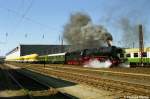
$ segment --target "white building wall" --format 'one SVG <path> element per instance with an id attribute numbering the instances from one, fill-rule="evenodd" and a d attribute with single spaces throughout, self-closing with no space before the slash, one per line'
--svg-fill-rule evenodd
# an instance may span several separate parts
<path id="1" fill-rule="evenodd" d="M 14 59 L 15 58 L 20 57 L 20 47 L 19 47 L 11 53 L 7 55 L 6 56 L 6 60 Z"/>

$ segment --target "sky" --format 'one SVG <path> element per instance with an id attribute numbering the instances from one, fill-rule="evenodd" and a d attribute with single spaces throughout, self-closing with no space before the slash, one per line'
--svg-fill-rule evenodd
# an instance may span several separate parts
<path id="1" fill-rule="evenodd" d="M 59 36 L 62 35 L 64 26 L 68 21 L 70 17 L 71 14 L 78 12 L 83 12 L 87 14 L 91 17 L 93 23 L 95 24 L 99 24 L 104 25 L 107 29 L 112 35 L 114 39 L 113 43 L 116 45 L 120 47 L 121 43 L 117 43 L 121 40 L 121 31 L 118 25 L 118 20 L 123 17 L 128 17 L 131 21 L 131 22 L 139 24 L 143 24 L 145 29 L 144 33 L 147 38 L 145 41 L 145 45 L 149 47 L 150 47 L 150 38 L 148 37 L 150 29 L 150 15 L 149 11 L 150 7 L 150 0 L 0 0 L 0 56 L 4 55 L 15 47 L 20 44 L 60 44 Z"/>

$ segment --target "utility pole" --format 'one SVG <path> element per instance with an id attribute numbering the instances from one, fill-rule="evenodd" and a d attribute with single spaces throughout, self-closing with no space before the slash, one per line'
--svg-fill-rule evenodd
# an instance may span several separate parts
<path id="1" fill-rule="evenodd" d="M 63 51 L 63 37 L 61 37 L 61 54 Z"/>
<path id="2" fill-rule="evenodd" d="M 143 28 L 141 23 L 139 26 L 139 50 L 141 55 L 140 58 L 140 65 L 143 66 L 143 58 L 144 46 L 143 37 L 144 39 L 143 32 Z"/>

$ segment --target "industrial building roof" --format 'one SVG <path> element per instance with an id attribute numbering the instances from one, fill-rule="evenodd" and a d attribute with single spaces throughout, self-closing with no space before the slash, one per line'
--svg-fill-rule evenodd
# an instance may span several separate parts
<path id="1" fill-rule="evenodd" d="M 6 54 L 6 56 L 10 54 L 17 52 L 15 51 L 20 51 L 20 56 L 25 55 L 36 53 L 40 55 L 49 54 L 58 53 L 67 51 L 67 50 L 69 47 L 69 45 L 55 45 L 41 44 L 21 44 L 19 45 L 12 50 Z"/>

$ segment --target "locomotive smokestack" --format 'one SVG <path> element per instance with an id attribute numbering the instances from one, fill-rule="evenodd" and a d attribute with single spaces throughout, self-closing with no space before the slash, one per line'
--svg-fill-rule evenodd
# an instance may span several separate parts
<path id="1" fill-rule="evenodd" d="M 108 47 L 111 47 L 112 45 L 112 40 L 107 40 Z"/>
<path id="2" fill-rule="evenodd" d="M 111 34 L 110 36 L 110 33 L 107 33 L 105 34 L 106 40 L 108 47 L 111 47 L 112 45 L 113 38 Z"/>

